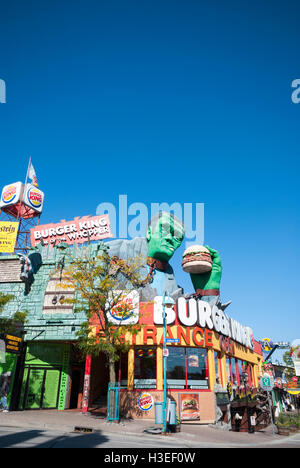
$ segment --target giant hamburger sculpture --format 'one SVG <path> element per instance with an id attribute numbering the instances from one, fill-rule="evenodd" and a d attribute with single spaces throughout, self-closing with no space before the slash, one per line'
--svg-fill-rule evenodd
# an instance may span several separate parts
<path id="1" fill-rule="evenodd" d="M 200 274 L 205 273 L 211 271 L 212 267 L 212 259 L 209 251 L 206 247 L 199 245 L 193 245 L 185 250 L 182 261 L 182 266 L 184 271 L 188 273 L 196 274 Z"/>

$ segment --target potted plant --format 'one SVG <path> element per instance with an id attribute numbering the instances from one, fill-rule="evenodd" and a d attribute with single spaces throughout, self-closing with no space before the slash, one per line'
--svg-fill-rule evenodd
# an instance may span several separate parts
<path id="1" fill-rule="evenodd" d="M 297 418 L 296 416 L 291 416 L 293 417 L 290 417 L 289 425 L 289 429 L 291 433 L 295 433 L 298 432 L 297 423 L 298 423 Z"/>
<path id="2" fill-rule="evenodd" d="M 288 436 L 290 432 L 289 427 L 290 426 L 289 419 L 287 416 L 281 413 L 277 419 L 276 420 L 276 424 L 275 422 L 278 432 L 278 434 L 281 435 Z"/>

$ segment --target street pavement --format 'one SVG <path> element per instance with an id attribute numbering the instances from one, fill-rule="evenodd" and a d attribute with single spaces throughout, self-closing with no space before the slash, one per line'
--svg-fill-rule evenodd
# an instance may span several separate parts
<path id="1" fill-rule="evenodd" d="M 32 447 L 59 448 L 66 447 L 70 448 L 93 447 L 109 449 L 114 448 L 153 448 L 185 449 L 208 448 L 300 448 L 300 433 L 287 437 L 272 433 L 272 425 L 262 431 L 253 434 L 241 433 L 219 429 L 207 425 L 181 424 L 181 432 L 168 435 L 156 435 L 145 432 L 145 429 L 156 427 L 153 420 L 122 420 L 119 424 L 107 423 L 105 418 L 90 413 L 86 415 L 76 411 L 36 410 L 18 412 L 0 413 L 0 448 Z"/>

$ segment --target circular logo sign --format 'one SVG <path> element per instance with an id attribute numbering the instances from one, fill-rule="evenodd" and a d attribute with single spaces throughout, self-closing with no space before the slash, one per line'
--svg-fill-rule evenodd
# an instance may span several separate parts
<path id="1" fill-rule="evenodd" d="M 27 198 L 29 203 L 33 208 L 37 209 L 41 207 L 42 203 L 42 197 L 41 193 L 38 189 L 34 188 L 30 188 L 27 193 Z"/>
<path id="2" fill-rule="evenodd" d="M 8 186 L 3 192 L 2 197 L 2 201 L 7 204 L 13 202 L 16 197 L 17 189 L 15 185 L 10 185 L 12 186 Z"/>
<path id="3" fill-rule="evenodd" d="M 127 298 L 122 301 L 119 302 L 113 309 L 109 311 L 110 315 L 116 320 L 121 321 L 125 321 L 125 322 L 129 319 L 130 319 L 133 314 L 134 311 L 133 306 L 133 302 L 131 298 Z"/>
<path id="4" fill-rule="evenodd" d="M 153 398 L 151 394 L 147 393 L 143 393 L 139 396 L 138 401 L 138 406 L 140 410 L 144 411 L 148 411 L 152 409 L 153 405 Z"/>

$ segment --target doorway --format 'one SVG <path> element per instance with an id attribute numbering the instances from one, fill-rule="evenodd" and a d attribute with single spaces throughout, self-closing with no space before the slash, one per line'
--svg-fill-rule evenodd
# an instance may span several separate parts
<path id="1" fill-rule="evenodd" d="M 32 409 L 57 409 L 58 405 L 59 394 L 61 378 L 61 368 L 37 368 L 39 367 L 31 368 L 29 366 L 27 376 L 25 390 L 23 401 L 23 410 Z"/>
<path id="2" fill-rule="evenodd" d="M 70 396 L 69 409 L 80 409 L 81 407 L 83 391 L 83 384 L 84 370 L 82 367 L 76 366 L 77 367 L 72 367 L 71 376 L 71 387 Z"/>

